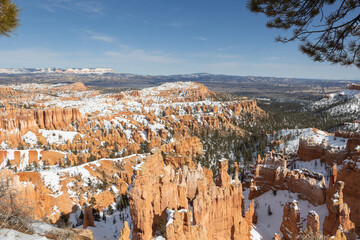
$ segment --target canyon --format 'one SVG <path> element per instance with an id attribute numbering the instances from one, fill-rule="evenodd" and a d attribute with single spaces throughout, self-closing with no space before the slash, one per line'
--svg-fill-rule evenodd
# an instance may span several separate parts
<path id="1" fill-rule="evenodd" d="M 269 151 L 248 167 L 241 163 L 225 157 L 210 161 L 207 168 L 201 161 L 207 150 L 199 133 L 209 134 L 219 132 L 240 138 L 253 134 L 240 123 L 257 125 L 269 115 L 259 107 L 254 99 L 221 100 L 219 95 L 201 84 L 193 82 L 175 82 L 138 90 L 130 90 L 113 93 L 102 93 L 81 83 L 63 84 L 14 84 L 0 87 L 0 175 L 16 188 L 16 202 L 29 206 L 28 215 L 32 218 L 30 225 L 40 224 L 51 231 L 36 231 L 37 235 L 51 239 L 61 226 L 67 226 L 74 239 L 132 239 L 136 240 L 167 239 L 232 239 L 236 240 L 255 239 L 298 239 L 310 232 L 330 236 L 334 239 L 358 239 L 360 232 L 360 188 L 356 181 L 360 176 L 360 133 L 339 131 L 330 133 L 316 129 L 303 129 L 292 141 L 293 151 L 287 154 L 283 146 L 290 146 L 285 133 L 293 130 L 283 130 L 279 140 L 270 143 L 284 149 Z M 357 91 L 357 87 L 351 86 L 348 90 Z"/>

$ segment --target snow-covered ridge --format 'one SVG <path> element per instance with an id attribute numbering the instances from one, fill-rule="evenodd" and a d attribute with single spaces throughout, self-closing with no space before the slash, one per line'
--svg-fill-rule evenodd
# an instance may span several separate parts
<path id="1" fill-rule="evenodd" d="M 354 89 L 346 89 L 339 92 L 333 93 L 309 105 L 305 110 L 316 111 L 322 111 L 330 114 L 334 116 L 337 116 L 351 114 L 358 115 L 360 111 L 360 90 Z"/>
<path id="2" fill-rule="evenodd" d="M 7 69 L 0 69 L 0 74 L 39 74 L 43 73 L 52 74 L 56 73 L 71 74 L 101 74 L 110 73 L 114 73 L 116 72 L 109 68 L 66 68 L 68 69 L 60 68 L 11 68 Z"/>

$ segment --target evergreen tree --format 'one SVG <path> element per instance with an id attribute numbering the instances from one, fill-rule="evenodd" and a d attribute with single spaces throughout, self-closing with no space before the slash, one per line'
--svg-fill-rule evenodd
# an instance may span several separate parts
<path id="1" fill-rule="evenodd" d="M 19 20 L 18 16 L 19 12 L 19 8 L 10 0 L 0 0 L 0 36 L 3 35 L 9 37 L 10 37 L 10 33 L 12 33 L 15 28 L 19 26 Z"/>
<path id="2" fill-rule="evenodd" d="M 267 27 L 288 30 L 293 29 L 292 34 L 287 37 L 279 37 L 275 40 L 285 43 L 296 40 L 301 41 L 300 50 L 307 55 L 314 61 L 322 62 L 326 61 L 343 65 L 354 65 L 360 68 L 360 1 L 358 0 L 249 0 L 248 7 L 252 12 L 259 13 L 263 13 L 270 19 L 267 23 Z"/>

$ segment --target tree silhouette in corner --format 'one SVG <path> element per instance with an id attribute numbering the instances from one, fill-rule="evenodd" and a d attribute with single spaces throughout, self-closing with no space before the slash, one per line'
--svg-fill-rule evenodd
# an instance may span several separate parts
<path id="1" fill-rule="evenodd" d="M 19 8 L 10 0 L 0 0 L 0 36 L 5 36 L 10 37 L 10 35 L 19 25 L 19 20 L 18 16 L 19 12 Z"/>
<path id="2" fill-rule="evenodd" d="M 347 66 L 354 65 L 360 69 L 360 0 L 248 0 L 248 7 L 252 12 L 259 13 L 264 13 L 269 19 L 266 25 L 269 28 L 274 28 L 286 30 L 292 30 L 292 33 L 287 36 L 280 36 L 276 38 L 277 41 L 285 43 L 296 40 L 301 41 L 300 48 L 301 52 L 307 54 L 312 60 L 320 62 L 328 61 L 334 64 L 339 64 Z"/>

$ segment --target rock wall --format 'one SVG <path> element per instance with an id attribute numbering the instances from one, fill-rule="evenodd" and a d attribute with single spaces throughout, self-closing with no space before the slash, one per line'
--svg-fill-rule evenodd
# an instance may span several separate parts
<path id="1" fill-rule="evenodd" d="M 133 234 L 133 240 L 142 239 L 147 240 L 153 238 L 158 232 L 162 222 L 167 219 L 168 211 L 173 211 L 173 222 L 167 222 L 166 233 L 168 239 L 249 239 L 251 227 L 253 210 L 250 209 L 246 215 L 243 206 L 242 186 L 237 177 L 232 181 L 230 176 L 227 173 L 227 160 L 220 162 L 219 175 L 216 182 L 209 183 L 204 173 L 203 168 L 199 165 L 195 170 L 191 170 L 185 165 L 175 171 L 171 165 L 165 166 L 161 154 L 158 152 L 146 159 L 143 164 L 135 168 L 135 179 L 132 184 L 132 189 L 130 193 L 130 212 L 134 223 Z"/>
<path id="2" fill-rule="evenodd" d="M 306 170 L 289 170 L 287 167 L 287 160 L 282 156 L 271 152 L 263 159 L 259 158 L 254 171 L 254 177 L 251 183 L 249 199 L 253 199 L 272 189 L 277 190 L 288 190 L 295 193 L 299 193 L 300 198 L 307 200 L 316 206 L 319 205 L 324 204 L 326 199 L 326 189 L 325 180 L 322 175 Z"/>
<path id="3" fill-rule="evenodd" d="M 343 196 L 343 200 L 349 207 L 351 209 L 350 218 L 356 225 L 356 232 L 360 235 L 360 200 L 359 202 L 360 196 L 360 186 L 358 182 L 360 178 L 360 162 L 355 160 L 358 159 L 357 154 L 353 158 L 354 160 L 345 160 L 341 169 L 337 173 L 337 180 L 344 182 L 344 186 L 342 190 Z"/>
<path id="4" fill-rule="evenodd" d="M 329 214 L 325 218 L 323 226 L 323 230 L 324 234 L 332 236 L 336 234 L 337 231 L 340 227 L 348 239 L 356 239 L 355 230 L 355 225 L 350 219 L 350 209 L 346 203 L 344 203 L 343 196 L 344 182 L 340 181 L 337 181 L 337 174 L 336 165 L 334 165 L 333 170 L 330 181 L 326 199 L 326 204 L 328 208 Z"/>
<path id="5" fill-rule="evenodd" d="M 287 203 L 284 207 L 282 224 L 281 225 L 280 230 L 283 236 L 283 240 L 297 240 L 300 233 L 301 226 L 300 219 L 300 210 L 299 208 L 296 199 L 292 202 Z"/>
<path id="6" fill-rule="evenodd" d="M 315 211 L 311 211 L 308 213 L 306 226 L 307 232 L 311 232 L 315 234 L 321 233 L 320 232 L 320 223 L 319 216 Z"/>
<path id="7" fill-rule="evenodd" d="M 327 163 L 328 166 L 331 166 L 336 163 L 337 164 L 341 164 L 341 163 L 348 155 L 347 151 L 345 149 L 343 150 L 338 150 L 330 147 L 325 143 L 319 143 L 315 142 L 310 139 L 306 139 L 300 138 L 299 143 L 299 147 L 297 153 L 300 158 L 304 161 L 308 161 L 316 159 L 321 159 L 321 161 Z"/>
<path id="8" fill-rule="evenodd" d="M 23 144 L 22 136 L 29 131 L 37 134 L 39 129 L 58 130 L 67 130 L 70 124 L 76 121 L 83 124 L 84 118 L 77 108 L 69 108 L 65 109 L 57 108 L 43 110 L 39 109 L 35 110 L 21 109 L 7 109 L 0 113 L 0 129 L 4 129 L 0 133 L 0 142 L 7 142 L 8 146 L 17 147 L 20 143 Z"/>

